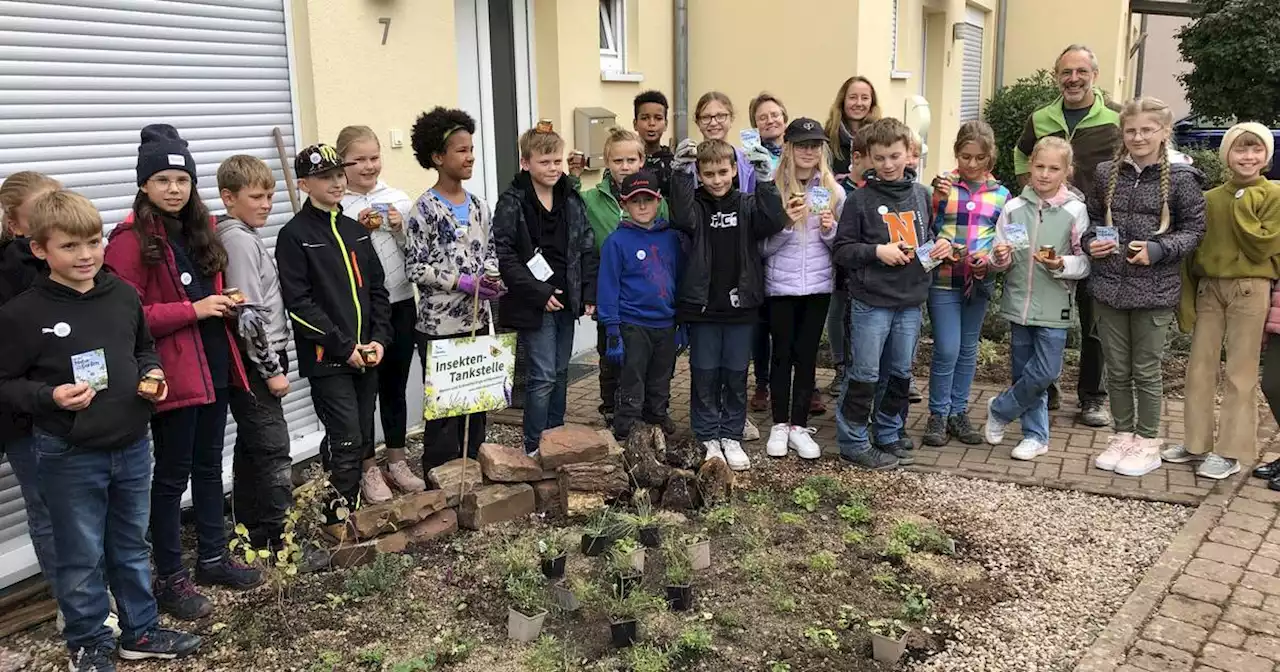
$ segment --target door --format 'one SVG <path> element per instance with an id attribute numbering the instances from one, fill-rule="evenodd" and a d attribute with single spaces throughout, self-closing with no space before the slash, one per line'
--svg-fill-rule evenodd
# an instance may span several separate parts
<path id="1" fill-rule="evenodd" d="M 982 98 L 982 86 L 984 74 L 984 30 L 986 14 L 970 7 L 966 14 L 966 20 L 962 27 L 964 43 L 960 118 L 961 122 L 980 119 Z"/>

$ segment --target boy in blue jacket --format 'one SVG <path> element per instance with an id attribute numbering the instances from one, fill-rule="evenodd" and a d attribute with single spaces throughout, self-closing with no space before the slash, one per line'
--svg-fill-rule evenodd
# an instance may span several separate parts
<path id="1" fill-rule="evenodd" d="M 662 196 L 657 178 L 651 171 L 643 170 L 624 179 L 620 191 L 620 198 L 627 215 L 602 245 L 597 290 L 597 308 L 600 321 L 605 327 L 607 344 L 606 357 L 620 369 L 618 397 L 613 429 L 616 439 L 625 440 L 637 422 L 659 425 L 669 434 L 675 431 L 668 414 L 671 375 L 677 350 L 675 326 L 677 277 L 681 261 L 681 245 L 678 234 L 669 228 L 666 221 L 656 219 Z"/>

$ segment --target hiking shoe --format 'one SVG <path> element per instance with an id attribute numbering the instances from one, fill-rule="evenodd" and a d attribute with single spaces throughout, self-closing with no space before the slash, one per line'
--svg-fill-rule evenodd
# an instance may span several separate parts
<path id="1" fill-rule="evenodd" d="M 994 401 L 998 398 L 994 396 L 988 399 L 987 406 L 987 415 L 984 434 L 984 437 L 989 444 L 994 445 L 999 445 L 1003 440 L 1008 423 L 997 418 L 994 413 L 993 409 Z"/>
<path id="2" fill-rule="evenodd" d="M 1053 411 L 1061 409 L 1061 398 L 1060 389 L 1057 381 L 1054 381 L 1047 390 L 1047 410 Z"/>
<path id="3" fill-rule="evenodd" d="M 1090 427 L 1106 427 L 1112 423 L 1112 419 L 1111 415 L 1105 406 L 1105 402 L 1101 400 L 1087 400 L 1081 403 L 1081 409 L 1076 418 L 1078 422 Z"/>
<path id="4" fill-rule="evenodd" d="M 186 571 L 184 570 L 173 576 L 156 579 L 153 590 L 157 605 L 160 611 L 180 620 L 191 621 L 206 617 L 213 611 L 213 605 L 209 600 L 197 591 Z"/>
<path id="5" fill-rule="evenodd" d="M 743 441 L 753 441 L 758 440 L 761 436 L 759 429 L 747 418 L 744 423 L 742 438 Z"/>
<path id="6" fill-rule="evenodd" d="M 114 662 L 115 647 L 102 645 L 83 647 L 71 653 L 68 668 L 72 672 L 116 672 L 116 666 Z"/>
<path id="7" fill-rule="evenodd" d="M 918 387 L 914 379 L 913 378 L 909 384 L 908 395 L 908 401 L 912 404 L 921 403 L 923 400 L 923 396 Z"/>
<path id="8" fill-rule="evenodd" d="M 703 444 L 706 450 L 704 461 L 709 461 L 714 458 L 718 458 L 725 462 L 725 456 L 722 451 L 721 442 L 717 439 L 706 441 L 704 441 Z"/>
<path id="9" fill-rule="evenodd" d="M 1280 459 L 1264 464 L 1257 467 L 1252 471 L 1252 475 L 1257 478 L 1265 479 L 1269 480 L 1280 476 Z"/>
<path id="10" fill-rule="evenodd" d="M 914 463 L 914 443 L 908 437 L 902 436 L 899 439 L 888 444 L 874 444 L 875 448 L 896 458 L 901 466 L 907 466 Z"/>
<path id="11" fill-rule="evenodd" d="M 1209 453 L 1196 471 L 1197 475 L 1207 478 L 1218 480 L 1225 479 L 1234 474 L 1240 471 L 1241 467 L 1238 460 L 1221 457 L 1215 453 Z"/>
<path id="12" fill-rule="evenodd" d="M 1163 440 L 1156 438 L 1149 438 L 1135 437 L 1127 454 L 1114 466 L 1114 471 L 1117 475 L 1133 477 L 1141 477 L 1157 469 L 1161 466 L 1160 450 L 1163 445 Z"/>
<path id="13" fill-rule="evenodd" d="M 967 445 L 977 445 L 983 443 L 983 434 L 973 427 L 967 413 L 950 415 L 947 420 L 947 431 L 950 436 Z"/>
<path id="14" fill-rule="evenodd" d="M 133 661 L 149 659 L 169 660 L 187 657 L 198 649 L 202 641 L 200 637 L 189 633 L 159 627 L 155 627 L 141 636 L 134 642 L 121 644 L 119 652 L 120 659 Z"/>
<path id="15" fill-rule="evenodd" d="M 770 396 L 768 387 L 764 385 L 757 385 L 754 393 L 749 403 L 750 410 L 757 412 L 763 412 L 769 409 Z"/>
<path id="16" fill-rule="evenodd" d="M 391 480 L 391 485 L 403 492 L 408 493 L 413 493 L 425 491 L 426 487 L 425 481 L 415 475 L 405 461 L 398 461 L 388 463 L 388 470 Z"/>
<path id="17" fill-rule="evenodd" d="M 1130 455 L 1136 446 L 1137 437 L 1133 433 L 1123 432 L 1112 435 L 1109 440 L 1107 448 L 1095 458 L 1094 463 L 1096 467 L 1102 470 L 1111 471 L 1115 470 L 1117 464 Z"/>
<path id="18" fill-rule="evenodd" d="M 375 465 L 365 470 L 361 479 L 361 492 L 364 504 L 374 504 L 389 501 L 393 495 L 383 477 L 381 469 Z"/>
<path id="19" fill-rule="evenodd" d="M 664 418 L 658 423 L 657 423 L 663 433 L 667 438 L 677 433 L 678 428 L 674 420 L 672 420 L 669 416 Z"/>
<path id="20" fill-rule="evenodd" d="M 262 584 L 264 580 L 263 574 L 260 570 L 246 565 L 236 558 L 224 556 L 221 560 L 209 563 L 202 561 L 198 562 L 195 571 L 195 580 L 197 584 L 208 586 L 220 586 L 237 590 L 246 590 Z"/>
<path id="21" fill-rule="evenodd" d="M 1187 449 L 1185 445 L 1179 444 L 1167 447 L 1160 451 L 1160 456 L 1163 461 L 1178 464 L 1201 461 L 1205 459 L 1204 455 L 1192 453 Z"/>
<path id="22" fill-rule="evenodd" d="M 786 456 L 788 451 L 788 441 L 790 430 L 790 426 L 784 422 L 771 426 L 769 437 L 766 447 L 766 454 L 771 457 L 780 458 Z"/>
<path id="23" fill-rule="evenodd" d="M 809 415 L 821 415 L 827 412 L 827 408 L 823 400 L 822 400 L 820 391 L 815 388 L 812 394 L 809 411 Z"/>
<path id="24" fill-rule="evenodd" d="M 731 469 L 737 471 L 742 471 L 750 468 L 750 462 L 749 458 L 743 449 L 739 441 L 731 439 L 721 439 L 720 444 L 726 462 Z"/>
<path id="25" fill-rule="evenodd" d="M 821 455 L 821 447 L 813 440 L 813 434 L 816 434 L 817 429 L 797 426 L 790 426 L 787 445 L 792 449 L 803 459 L 811 460 L 818 459 Z"/>
<path id="26" fill-rule="evenodd" d="M 931 446 L 944 446 L 948 441 L 948 424 L 947 420 L 944 416 L 937 414 L 931 414 L 928 419 L 922 442 L 926 445 Z"/>
<path id="27" fill-rule="evenodd" d="M 840 459 L 853 466 L 864 469 L 875 471 L 882 471 L 897 468 L 901 465 L 899 459 L 874 447 L 870 447 L 853 455 L 841 451 Z"/>
<path id="28" fill-rule="evenodd" d="M 845 377 L 845 367 L 842 363 L 834 366 L 834 376 L 826 391 L 834 397 L 838 397 L 842 389 Z"/>
<path id="29" fill-rule="evenodd" d="M 1010 455 L 1013 459 L 1022 460 L 1031 460 L 1048 452 L 1048 445 L 1034 438 L 1025 438 L 1012 449 Z"/>

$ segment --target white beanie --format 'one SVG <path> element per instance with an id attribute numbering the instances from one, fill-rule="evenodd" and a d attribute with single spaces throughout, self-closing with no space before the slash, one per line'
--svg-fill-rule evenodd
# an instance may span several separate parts
<path id="1" fill-rule="evenodd" d="M 1270 164 L 1274 154 L 1274 138 L 1271 130 L 1262 124 L 1255 122 L 1242 122 L 1231 127 L 1225 134 L 1219 149 L 1219 153 L 1224 165 L 1229 165 L 1229 151 L 1236 140 L 1243 134 L 1247 132 L 1258 136 L 1265 147 L 1266 157 L 1265 163 Z"/>

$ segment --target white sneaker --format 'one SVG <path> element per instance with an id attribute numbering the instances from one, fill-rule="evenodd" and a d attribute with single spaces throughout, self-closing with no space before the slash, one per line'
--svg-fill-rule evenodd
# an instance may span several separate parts
<path id="1" fill-rule="evenodd" d="M 706 449 L 706 453 L 704 459 L 705 462 L 717 458 L 725 462 L 725 456 L 722 451 L 720 439 L 712 439 L 714 440 L 704 441 L 703 444 Z"/>
<path id="2" fill-rule="evenodd" d="M 1095 458 L 1094 463 L 1097 468 L 1108 471 L 1114 470 L 1117 464 L 1133 452 L 1136 446 L 1136 437 L 1133 433 L 1121 432 L 1110 437 L 1107 448 Z"/>
<path id="3" fill-rule="evenodd" d="M 996 397 L 994 396 L 987 401 L 987 416 L 984 431 L 985 437 L 987 442 L 992 445 L 999 445 L 1003 440 L 1008 423 L 998 420 L 994 415 L 992 407 Z"/>
<path id="4" fill-rule="evenodd" d="M 761 436 L 759 429 L 747 418 L 745 421 L 742 436 L 742 440 L 747 441 L 753 441 L 758 440 Z"/>
<path id="5" fill-rule="evenodd" d="M 791 427 L 785 423 L 772 425 L 770 432 L 768 441 L 766 447 L 766 455 L 777 458 L 786 457 L 788 450 L 788 438 Z"/>
<path id="6" fill-rule="evenodd" d="M 1013 448 L 1010 454 L 1013 459 L 1022 460 L 1031 460 L 1048 452 L 1048 445 L 1033 438 L 1024 438 L 1018 445 Z"/>
<path id="7" fill-rule="evenodd" d="M 750 462 L 749 458 L 743 449 L 739 441 L 731 439 L 721 439 L 720 444 L 724 454 L 724 457 L 728 465 L 732 470 L 739 471 L 750 469 Z"/>
<path id="8" fill-rule="evenodd" d="M 799 457 L 809 460 L 818 459 L 821 455 L 821 447 L 813 440 L 812 435 L 816 433 L 816 428 L 810 428 L 795 426 L 791 426 L 788 436 L 788 445 L 795 450 Z"/>
<path id="9" fill-rule="evenodd" d="M 1148 439 L 1139 437 L 1135 437 L 1132 448 L 1128 454 L 1115 465 L 1114 472 L 1118 475 L 1133 477 L 1138 477 L 1148 474 L 1161 466 L 1162 462 L 1160 455 L 1160 451 L 1163 446 L 1163 440 L 1156 438 Z"/>
<path id="10" fill-rule="evenodd" d="M 117 614 L 113 613 L 109 613 L 103 624 L 110 629 L 114 637 L 118 639 L 122 633 L 119 623 Z"/>

